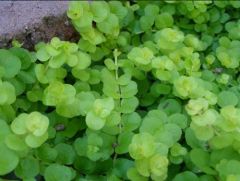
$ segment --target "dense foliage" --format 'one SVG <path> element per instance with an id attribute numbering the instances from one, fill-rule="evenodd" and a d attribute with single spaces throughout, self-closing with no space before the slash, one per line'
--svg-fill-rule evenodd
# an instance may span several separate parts
<path id="1" fill-rule="evenodd" d="M 79 1 L 70 3 L 67 14 L 81 37 L 78 43 L 63 41 L 55 37 L 48 43 L 41 42 L 35 46 L 35 52 L 30 52 L 20 47 L 16 41 L 13 48 L 0 50 L 0 176 L 14 173 L 19 180 L 30 181 L 43 177 L 47 181 L 122 181 L 126 180 L 135 181 L 240 181 L 240 88 L 239 84 L 240 40 L 240 1 L 141 1 L 133 3 L 126 1 Z"/>

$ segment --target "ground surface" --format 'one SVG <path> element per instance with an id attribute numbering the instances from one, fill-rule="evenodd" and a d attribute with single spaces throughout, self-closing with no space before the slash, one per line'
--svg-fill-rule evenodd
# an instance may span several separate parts
<path id="1" fill-rule="evenodd" d="M 47 41 L 54 36 L 58 36 L 62 39 L 70 40 L 76 38 L 76 34 L 69 22 L 65 14 L 68 5 L 68 1 L 0 1 L 0 47 L 5 47 L 9 46 L 12 39 L 16 39 L 24 43 L 24 47 L 32 49 L 34 44 L 40 41 Z"/>

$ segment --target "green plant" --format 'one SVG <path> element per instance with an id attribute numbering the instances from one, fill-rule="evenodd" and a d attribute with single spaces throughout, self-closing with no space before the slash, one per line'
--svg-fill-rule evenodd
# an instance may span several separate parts
<path id="1" fill-rule="evenodd" d="M 49 43 L 38 42 L 33 53 L 19 47 L 22 45 L 15 40 L 11 49 L 0 49 L 0 176 L 13 172 L 20 180 L 31 181 L 42 176 L 46 181 L 120 181 L 124 180 L 139 181 L 153 180 L 158 181 L 236 181 L 240 179 L 240 89 L 239 85 L 240 39 L 240 1 L 139 1 L 135 2 L 123 1 L 72 1 L 67 14 L 81 37 L 78 43 L 62 41 L 55 36 Z"/>

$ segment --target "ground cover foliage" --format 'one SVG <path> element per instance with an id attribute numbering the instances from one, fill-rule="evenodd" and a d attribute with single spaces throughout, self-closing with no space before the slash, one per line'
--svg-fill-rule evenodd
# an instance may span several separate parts
<path id="1" fill-rule="evenodd" d="M 69 4 L 67 14 L 80 36 L 79 42 L 75 43 L 61 40 L 55 36 L 50 42 L 39 42 L 33 52 L 21 48 L 21 44 L 15 40 L 11 49 L 0 49 L 0 175 L 4 178 L 11 174 L 24 181 L 40 180 L 53 181 L 128 181 L 165 181 L 240 181 L 240 97 L 239 74 L 240 50 L 240 1 L 234 1 L 89 1 L 74 1 Z"/>

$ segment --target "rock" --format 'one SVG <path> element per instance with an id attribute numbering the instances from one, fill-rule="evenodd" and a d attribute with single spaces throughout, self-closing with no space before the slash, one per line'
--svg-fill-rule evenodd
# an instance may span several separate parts
<path id="1" fill-rule="evenodd" d="M 52 37 L 57 36 L 63 40 L 70 40 L 75 41 L 78 39 L 78 35 L 72 26 L 67 17 L 65 13 L 68 7 L 68 1 L 0 1 L 0 47 L 9 47 L 11 44 L 11 42 L 14 38 L 22 43 L 24 48 L 33 49 L 35 44 L 41 41 L 49 41 Z"/>

